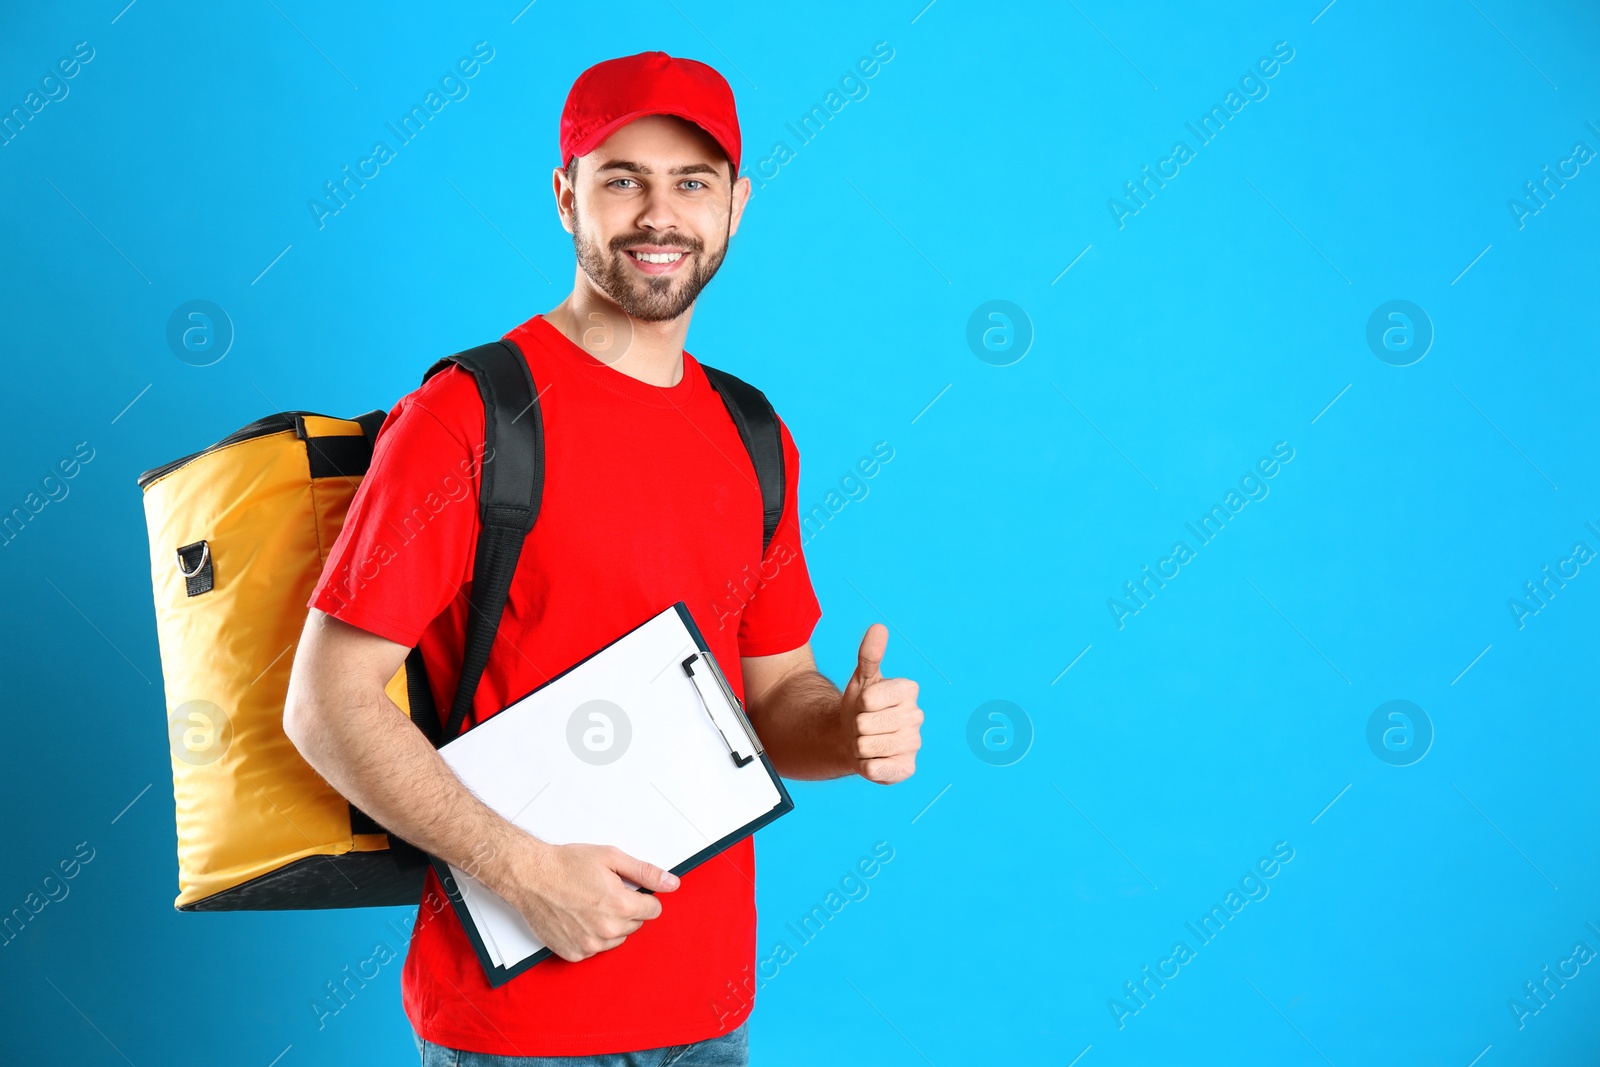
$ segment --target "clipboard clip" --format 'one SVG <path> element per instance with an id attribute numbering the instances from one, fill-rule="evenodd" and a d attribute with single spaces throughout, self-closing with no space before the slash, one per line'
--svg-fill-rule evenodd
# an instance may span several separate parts
<path id="1" fill-rule="evenodd" d="M 684 659 L 681 665 L 684 672 L 691 680 L 708 714 L 723 740 L 736 767 L 742 768 L 753 762 L 756 753 L 762 752 L 761 745 L 730 688 L 710 658 L 696 651 Z M 740 730 L 734 733 L 733 740 L 715 709 L 722 701 L 736 713 Z M 694 670 L 698 660 L 702 670 Z M 736 746 L 735 739 L 744 742 Z"/>

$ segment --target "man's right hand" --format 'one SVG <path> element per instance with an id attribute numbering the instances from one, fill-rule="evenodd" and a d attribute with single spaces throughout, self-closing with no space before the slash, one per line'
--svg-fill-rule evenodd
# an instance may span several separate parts
<path id="1" fill-rule="evenodd" d="M 680 885 L 678 877 L 613 847 L 587 844 L 550 845 L 527 837 L 514 862 L 503 871 L 504 884 L 495 890 L 519 911 L 542 942 L 565 961 L 576 962 L 618 946 L 648 920 L 661 915 L 662 903 L 656 896 L 636 891 L 629 883 L 659 893 L 670 892 Z"/>

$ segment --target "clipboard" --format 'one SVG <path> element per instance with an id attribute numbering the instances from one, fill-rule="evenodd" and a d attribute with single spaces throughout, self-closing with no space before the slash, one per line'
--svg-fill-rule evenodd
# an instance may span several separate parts
<path id="1" fill-rule="evenodd" d="M 681 877 L 794 808 L 789 795 L 685 604 L 681 600 L 442 746 L 440 756 L 487 806 L 544 841 L 612 844 Z M 469 874 L 433 857 L 429 858 L 492 987 L 497 988 L 552 955 L 512 907 Z"/>

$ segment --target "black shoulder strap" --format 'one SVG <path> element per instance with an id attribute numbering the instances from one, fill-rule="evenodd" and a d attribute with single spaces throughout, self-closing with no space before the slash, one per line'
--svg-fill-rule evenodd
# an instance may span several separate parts
<path id="1" fill-rule="evenodd" d="M 443 741 L 456 737 L 464 725 L 490 655 L 522 546 L 537 517 L 543 488 L 543 428 L 537 393 L 527 363 L 513 342 L 502 340 L 450 356 L 432 365 L 423 380 L 453 364 L 474 375 L 484 404 L 485 449 L 480 466 L 480 535 L 476 548 L 464 649 L 464 661 Z"/>
<path id="2" fill-rule="evenodd" d="M 735 376 L 702 364 L 702 368 L 714 389 L 724 402 L 754 465 L 763 504 L 763 554 L 769 547 L 781 517 L 786 493 L 786 477 L 780 427 L 775 410 L 762 392 Z"/>
<path id="3" fill-rule="evenodd" d="M 357 416 L 354 421 L 360 424 L 370 447 L 374 446 L 378 432 L 387 418 L 388 412 L 382 409 L 376 409 L 363 415 Z"/>

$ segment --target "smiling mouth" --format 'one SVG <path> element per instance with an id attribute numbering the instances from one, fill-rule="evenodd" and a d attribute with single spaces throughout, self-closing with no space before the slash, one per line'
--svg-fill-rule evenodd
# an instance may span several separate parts
<path id="1" fill-rule="evenodd" d="M 681 259 L 685 253 L 681 251 L 665 253 L 649 253 L 629 250 L 625 253 L 638 262 L 656 265 L 663 265 L 675 263 Z"/>

